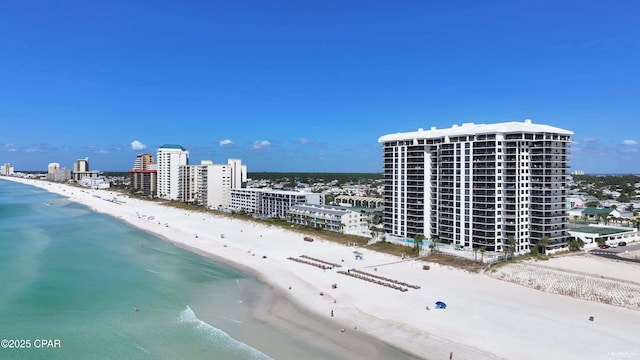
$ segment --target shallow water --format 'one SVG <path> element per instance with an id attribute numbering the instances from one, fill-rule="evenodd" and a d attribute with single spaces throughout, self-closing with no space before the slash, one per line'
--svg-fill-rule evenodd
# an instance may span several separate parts
<path id="1" fill-rule="evenodd" d="M 1 359 L 222 359 L 313 359 L 336 358 L 314 344 L 302 342 L 251 316 L 250 309 L 269 289 L 250 275 L 177 247 L 110 217 L 92 212 L 87 208 L 40 189 L 7 181 L 0 181 L 0 333 L 2 339 L 21 339 L 23 348 L 0 348 Z M 383 358 L 402 358 L 402 352 L 381 345 Z M 37 339 L 53 340 L 46 349 Z"/>

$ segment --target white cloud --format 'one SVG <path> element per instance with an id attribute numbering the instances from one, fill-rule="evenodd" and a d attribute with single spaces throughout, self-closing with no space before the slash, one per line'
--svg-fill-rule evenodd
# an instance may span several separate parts
<path id="1" fill-rule="evenodd" d="M 132 151 L 133 150 L 142 150 L 146 149 L 146 145 L 137 140 L 135 140 L 130 143 Z"/>
<path id="2" fill-rule="evenodd" d="M 264 140 L 260 141 L 256 141 L 253 146 L 253 149 L 262 149 L 271 145 L 271 143 L 267 140 Z"/>
<path id="3" fill-rule="evenodd" d="M 301 138 L 298 140 L 301 144 L 305 144 L 309 143 L 309 140 L 305 138 Z"/>
<path id="4" fill-rule="evenodd" d="M 219 146 L 224 147 L 232 146 L 234 143 L 233 141 L 229 139 L 224 139 L 226 140 L 222 140 L 219 142 Z"/>
<path id="5" fill-rule="evenodd" d="M 622 144 L 625 145 L 637 145 L 638 143 L 637 141 L 629 139 L 626 139 L 622 141 Z"/>
<path id="6" fill-rule="evenodd" d="M 6 144 L 5 147 L 6 151 L 10 152 L 14 152 L 18 151 L 18 147 L 13 144 Z"/>

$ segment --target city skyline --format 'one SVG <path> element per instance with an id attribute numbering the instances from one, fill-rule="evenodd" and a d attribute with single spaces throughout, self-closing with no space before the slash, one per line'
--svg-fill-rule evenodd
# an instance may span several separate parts
<path id="1" fill-rule="evenodd" d="M 458 1 L 438 3 L 404 2 L 392 7 L 387 2 L 317 3 L 262 2 L 194 4 L 121 4 L 90 2 L 60 4 L 41 1 L 0 3 L 0 51 L 4 73 L 0 81 L 0 163 L 11 163 L 17 171 L 45 170 L 52 161 L 70 169 L 76 159 L 89 157 L 92 170 L 125 171 L 132 169 L 137 153 L 154 153 L 164 144 L 180 144 L 190 152 L 190 164 L 206 160 L 224 164 L 228 158 L 240 158 L 250 172 L 382 172 L 382 150 L 378 140 L 382 135 L 470 123 L 488 124 L 532 119 L 533 123 L 553 126 L 574 132 L 569 171 L 583 170 L 588 174 L 639 173 L 640 130 L 633 125 L 640 114 L 637 89 L 640 36 L 635 17 L 640 5 L 630 0 L 604 4 L 597 2 L 484 2 Z"/>

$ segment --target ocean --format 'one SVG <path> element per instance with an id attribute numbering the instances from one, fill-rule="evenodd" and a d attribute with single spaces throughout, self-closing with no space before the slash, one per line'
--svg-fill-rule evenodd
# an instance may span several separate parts
<path id="1" fill-rule="evenodd" d="M 96 213 L 84 206 L 38 188 L 8 181 L 0 181 L 0 337 L 2 341 L 0 359 L 301 359 L 329 359 L 337 357 L 310 343 L 301 342 L 250 316 L 251 307 L 271 290 L 251 275 L 190 252 L 103 214 Z M 386 349 L 389 358 L 403 357 L 401 353 L 392 349 Z"/>

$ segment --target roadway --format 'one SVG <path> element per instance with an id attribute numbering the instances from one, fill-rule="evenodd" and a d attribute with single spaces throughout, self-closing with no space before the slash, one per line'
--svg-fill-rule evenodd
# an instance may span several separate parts
<path id="1" fill-rule="evenodd" d="M 619 255 L 627 251 L 631 252 L 640 250 L 640 244 L 633 244 L 631 245 L 621 246 L 615 247 L 611 247 L 607 249 L 602 249 L 598 248 L 593 250 L 590 250 L 589 253 L 595 255 L 610 259 L 631 262 L 640 264 L 640 259 L 628 258 Z"/>

